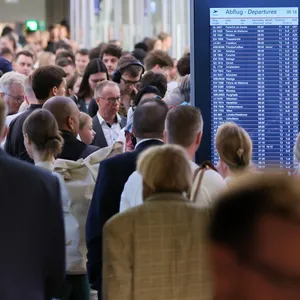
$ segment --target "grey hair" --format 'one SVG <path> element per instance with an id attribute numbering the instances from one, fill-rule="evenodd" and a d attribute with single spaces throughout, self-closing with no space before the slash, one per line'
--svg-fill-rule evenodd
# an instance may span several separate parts
<path id="1" fill-rule="evenodd" d="M 14 72 L 7 72 L 9 73 L 5 73 L 0 79 L 0 92 L 4 92 L 5 93 L 9 92 L 10 89 L 12 84 L 19 84 L 23 86 L 24 88 L 26 77 L 25 75 Z"/>
<path id="2" fill-rule="evenodd" d="M 187 76 L 184 76 L 179 86 L 179 88 L 181 92 L 184 96 L 185 101 L 189 103 L 190 101 L 190 94 L 191 90 L 190 83 L 190 75 L 185 75 Z"/>
<path id="3" fill-rule="evenodd" d="M 112 87 L 117 87 L 119 88 L 118 84 L 112 81 L 106 80 L 103 81 L 98 83 L 95 88 L 94 93 L 95 98 L 99 96 L 102 93 L 103 89 L 107 87 L 107 86 Z"/>
<path id="4" fill-rule="evenodd" d="M 174 107 L 179 105 L 186 101 L 183 94 L 179 88 L 179 86 L 168 93 L 165 99 L 165 101 L 169 107 Z"/>

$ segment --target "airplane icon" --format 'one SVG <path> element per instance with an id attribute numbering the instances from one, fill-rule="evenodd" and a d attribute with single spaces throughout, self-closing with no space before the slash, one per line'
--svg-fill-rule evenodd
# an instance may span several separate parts
<path id="1" fill-rule="evenodd" d="M 215 10 L 214 9 L 213 13 L 217 13 L 219 11 Z"/>

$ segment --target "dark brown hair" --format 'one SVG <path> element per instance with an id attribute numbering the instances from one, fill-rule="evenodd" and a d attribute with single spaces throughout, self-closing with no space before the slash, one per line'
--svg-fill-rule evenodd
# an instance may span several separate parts
<path id="1" fill-rule="evenodd" d="M 190 74 L 190 55 L 185 55 L 179 60 L 177 64 L 177 68 L 179 75 L 183 77 Z"/>
<path id="2" fill-rule="evenodd" d="M 101 52 L 100 57 L 103 61 L 103 56 L 106 55 L 110 55 L 119 59 L 121 58 L 122 54 L 122 48 L 118 46 L 112 44 L 108 44 Z"/>
<path id="3" fill-rule="evenodd" d="M 167 67 L 172 68 L 174 64 L 173 59 L 165 52 L 161 50 L 154 50 L 147 55 L 145 59 L 145 66 L 147 71 L 151 70 L 157 65 L 162 68 L 165 67 Z"/>
<path id="4" fill-rule="evenodd" d="M 118 68 L 121 74 L 122 75 L 126 73 L 128 73 L 130 76 L 135 77 L 139 76 L 141 71 L 143 70 L 142 66 L 136 65 L 130 65 L 130 63 L 135 63 L 139 62 L 136 58 L 131 55 L 125 56 L 123 55 L 120 59 L 118 63 Z M 123 67 L 124 66 L 126 67 Z"/>
<path id="5" fill-rule="evenodd" d="M 49 65 L 51 66 L 46 66 L 36 69 L 32 75 L 32 88 L 36 96 L 37 100 L 41 101 L 45 101 L 49 98 L 51 90 L 54 87 L 59 87 L 63 81 L 63 80 L 66 76 L 66 74 L 62 68 L 57 66 L 55 66 Z"/>
<path id="6" fill-rule="evenodd" d="M 63 144 L 63 139 L 59 132 L 58 125 L 52 113 L 45 109 L 40 109 L 35 111 L 27 118 L 23 124 L 23 133 L 27 135 L 29 139 L 34 145 L 37 151 L 41 153 L 44 159 L 48 159 L 61 153 Z"/>
<path id="7" fill-rule="evenodd" d="M 56 56 L 55 62 L 57 66 L 57 61 L 63 58 L 70 60 L 73 64 L 74 66 L 75 64 L 75 56 L 73 52 L 69 51 L 63 51 L 59 53 Z"/>
<path id="8" fill-rule="evenodd" d="M 21 51 L 17 53 L 15 57 L 15 61 L 17 61 L 20 56 L 23 55 L 27 57 L 30 57 L 33 61 L 34 59 L 34 55 L 29 51 L 23 50 L 25 51 Z"/>

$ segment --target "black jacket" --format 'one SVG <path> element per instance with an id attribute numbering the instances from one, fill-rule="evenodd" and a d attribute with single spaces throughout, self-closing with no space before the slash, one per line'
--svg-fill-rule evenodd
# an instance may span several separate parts
<path id="1" fill-rule="evenodd" d="M 111 217 L 119 212 L 120 202 L 125 183 L 126 183 L 129 177 L 136 170 L 136 164 L 139 154 L 150 147 L 164 144 L 160 141 L 156 140 L 148 140 L 138 145 L 135 151 L 124 153 L 108 159 L 101 162 L 96 184 L 87 219 L 86 228 L 86 242 L 88 251 L 87 256 L 88 260 L 87 267 L 89 279 L 93 289 L 98 290 L 98 295 L 101 296 L 102 248 L 102 230 L 104 225 Z"/>
<path id="2" fill-rule="evenodd" d="M 58 158 L 75 161 L 79 160 L 81 158 L 85 158 L 91 154 L 99 149 L 98 147 L 90 145 L 86 145 L 86 144 L 78 140 L 72 133 L 68 131 L 62 130 L 61 132 L 64 140 L 64 143 L 62 152 L 58 157 Z"/>
<path id="3" fill-rule="evenodd" d="M 12 156 L 13 156 L 22 160 L 24 160 L 33 163 L 33 161 L 29 156 L 24 145 L 24 140 L 22 127 L 26 119 L 33 111 L 37 109 L 41 109 L 43 106 L 43 104 L 31 104 L 28 109 L 21 114 L 17 117 L 10 123 L 9 130 L 6 141 L 5 146 L 5 151 Z"/>
<path id="4" fill-rule="evenodd" d="M 0 275 L 1 279 L 0 290 L 0 299 L 11 300 L 21 299 L 28 300 L 49 300 L 55 298 L 61 298 L 65 275 L 65 248 L 64 227 L 59 180 L 50 173 L 39 168 L 11 157 L 0 150 L 0 180 L 1 184 L 0 219 L 0 237 L 3 242 L 0 252 Z"/>

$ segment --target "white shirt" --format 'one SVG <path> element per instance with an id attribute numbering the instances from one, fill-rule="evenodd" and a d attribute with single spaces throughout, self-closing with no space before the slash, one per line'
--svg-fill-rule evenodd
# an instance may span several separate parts
<path id="1" fill-rule="evenodd" d="M 196 195 L 196 205 L 200 207 L 210 207 L 218 196 L 225 190 L 226 190 L 227 186 L 222 176 L 213 170 L 206 170 L 199 190 L 198 195 Z M 139 205 L 143 203 L 142 188 L 142 177 L 136 170 L 129 178 L 124 187 L 123 193 L 121 194 L 120 211 L 121 212 L 125 210 Z M 192 172 L 194 173 L 199 166 L 192 161 L 190 161 Z"/>
<path id="2" fill-rule="evenodd" d="M 101 126 L 108 145 L 109 146 L 113 145 L 116 141 L 117 143 L 120 134 L 121 128 L 120 121 L 121 123 L 121 118 L 118 113 L 117 116 L 117 122 L 115 123 L 110 127 L 107 123 L 101 116 L 98 111 L 97 116 Z"/>

